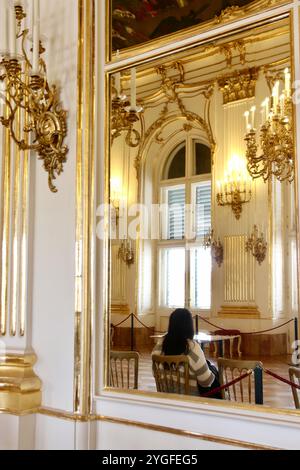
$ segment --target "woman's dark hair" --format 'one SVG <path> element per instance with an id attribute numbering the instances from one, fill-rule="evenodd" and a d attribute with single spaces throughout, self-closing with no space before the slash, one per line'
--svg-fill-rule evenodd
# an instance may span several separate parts
<path id="1" fill-rule="evenodd" d="M 188 354 L 189 349 L 188 340 L 193 340 L 194 336 L 194 328 L 192 316 L 190 311 L 186 309 L 176 309 L 170 316 L 168 332 L 164 339 L 162 347 L 162 352 L 166 355 L 175 355 Z"/>

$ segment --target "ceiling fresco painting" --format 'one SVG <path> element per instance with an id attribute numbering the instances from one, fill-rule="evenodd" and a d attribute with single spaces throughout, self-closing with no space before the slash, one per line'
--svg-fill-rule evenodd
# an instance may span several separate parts
<path id="1" fill-rule="evenodd" d="M 220 15 L 221 12 L 229 8 L 242 7 L 254 2 L 252 0 L 112 0 L 112 45 L 113 51 L 119 50 L 144 43 L 150 40 L 159 38 L 178 31 L 203 23 Z"/>

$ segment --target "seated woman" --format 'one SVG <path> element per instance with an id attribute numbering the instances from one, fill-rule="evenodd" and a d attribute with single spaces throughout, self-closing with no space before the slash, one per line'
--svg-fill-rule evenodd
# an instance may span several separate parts
<path id="1" fill-rule="evenodd" d="M 170 316 L 168 332 L 156 345 L 151 355 L 163 355 L 168 356 L 187 355 L 189 363 L 189 373 L 190 377 L 189 381 L 190 389 L 190 393 L 198 396 L 219 387 L 218 370 L 207 361 L 203 352 L 199 344 L 194 339 L 194 328 L 192 316 L 189 310 L 185 309 L 177 309 Z M 213 398 L 221 398 L 221 393 L 210 397 Z"/>

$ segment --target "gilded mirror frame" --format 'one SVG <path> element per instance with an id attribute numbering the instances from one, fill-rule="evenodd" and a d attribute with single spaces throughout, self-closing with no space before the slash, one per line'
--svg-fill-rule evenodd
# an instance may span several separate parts
<path id="1" fill-rule="evenodd" d="M 224 25 L 232 24 L 234 27 L 234 23 L 242 18 L 246 18 L 256 14 L 265 10 L 271 10 L 279 6 L 291 3 L 290 0 L 254 0 L 249 4 L 243 7 L 237 7 L 237 11 L 229 7 L 222 11 L 220 15 L 197 25 L 180 30 L 174 33 L 159 37 L 137 45 L 125 48 L 119 51 L 119 55 L 117 58 L 117 53 L 112 50 L 112 0 L 105 0 L 106 4 L 106 63 L 115 62 L 152 51 L 172 44 L 173 43 L 188 39 L 192 39 L 196 34 L 205 33 L 212 29 L 217 31 Z"/>
<path id="2" fill-rule="evenodd" d="M 104 279 L 103 290 L 105 299 L 104 306 L 104 333 L 105 337 L 104 352 L 104 384 L 100 384 L 100 397 L 113 397 L 123 399 L 134 399 L 142 398 L 151 400 L 161 404 L 168 404 L 180 401 L 183 406 L 193 403 L 197 403 L 204 406 L 208 405 L 211 407 L 233 409 L 249 411 L 256 413 L 282 414 L 292 416 L 300 416 L 300 411 L 280 408 L 273 408 L 266 406 L 248 405 L 241 403 L 233 403 L 211 399 L 187 397 L 140 390 L 132 391 L 116 389 L 108 386 L 109 380 L 109 369 L 110 329 L 109 322 L 110 314 L 109 297 L 108 293 L 110 290 L 109 280 L 110 270 L 109 255 L 110 251 L 109 228 L 108 230 L 109 221 L 107 216 L 105 225 L 106 229 L 104 244 L 104 255 L 103 259 Z M 110 122 L 110 117 L 111 109 L 110 105 L 111 99 L 111 76 L 117 72 L 128 70 L 132 65 L 139 66 L 153 61 L 162 60 L 166 60 L 171 55 L 177 52 L 176 44 L 172 50 L 159 55 L 158 58 L 154 53 L 152 57 L 143 60 L 138 58 L 135 62 L 131 62 L 127 65 L 122 65 L 117 63 L 113 66 L 108 65 L 106 68 L 105 79 L 105 109 L 108 123 Z M 267 25 L 283 18 L 289 19 L 291 40 L 290 48 L 291 54 L 291 65 L 293 81 L 295 80 L 294 51 L 294 32 L 293 3 L 284 12 L 267 18 L 264 20 Z M 105 203 L 109 203 L 110 199 L 110 129 L 108 124 L 105 128 Z M 297 172 L 298 162 L 296 155 L 295 168 L 295 193 L 297 221 L 297 256 L 299 260 L 299 223 L 298 200 L 298 176 Z M 244 31 L 244 27 L 238 27 L 234 30 L 231 30 L 229 36 Z M 261 21 L 256 19 L 255 23 L 251 24 L 251 30 L 261 25 Z M 297 156 L 297 141 L 296 137 L 297 125 L 294 125 L 294 131 L 296 154 Z M 215 39 L 219 38 L 217 30 L 215 36 L 206 40 L 207 43 L 211 43 Z M 191 46 L 187 45 L 185 49 L 180 49 L 180 53 L 186 50 L 190 50 Z M 299 278 L 298 276 L 298 303 L 299 301 Z M 288 2 L 275 2 L 277 6 L 282 3 L 286 4 Z M 294 114 L 296 118 L 296 108 L 294 105 Z M 255 2 L 256 6 L 262 3 L 260 2 Z M 193 47 L 195 47 L 200 44 L 194 44 Z"/>

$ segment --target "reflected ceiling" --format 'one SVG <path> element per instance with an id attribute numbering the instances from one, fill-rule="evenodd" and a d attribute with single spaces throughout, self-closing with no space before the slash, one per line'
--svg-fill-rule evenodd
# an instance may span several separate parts
<path id="1" fill-rule="evenodd" d="M 254 2 L 251 0 L 112 0 L 112 46 L 114 51 L 143 43 L 178 31 L 195 25 L 200 24 L 217 16 L 228 7 L 237 6 L 241 7 Z"/>

